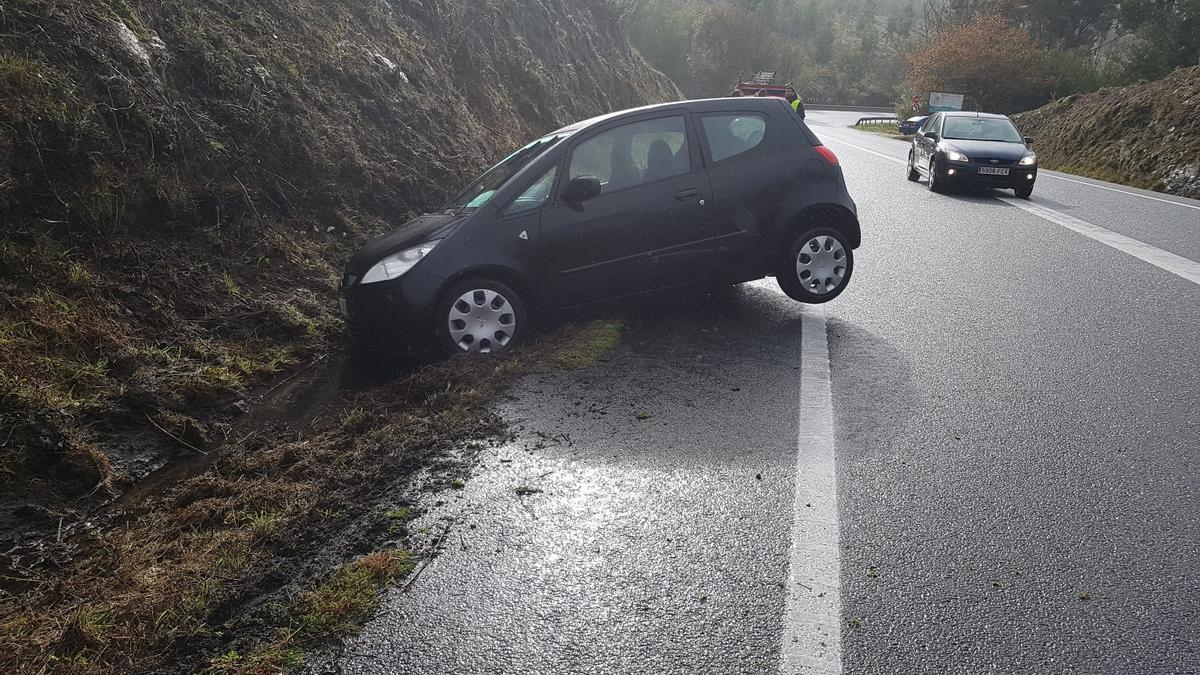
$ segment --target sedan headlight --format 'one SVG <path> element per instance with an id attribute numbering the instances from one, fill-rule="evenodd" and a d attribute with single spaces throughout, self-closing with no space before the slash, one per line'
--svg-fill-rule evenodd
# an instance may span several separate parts
<path id="1" fill-rule="evenodd" d="M 360 283 L 364 284 L 380 282 L 398 278 L 409 271 L 436 247 L 438 239 L 391 255 L 383 259 L 373 266 L 363 277 Z"/>
<path id="2" fill-rule="evenodd" d="M 952 150 L 948 150 L 945 152 L 945 156 L 949 161 L 960 162 L 968 162 L 969 160 L 965 155 L 959 152 Z"/>
<path id="3" fill-rule="evenodd" d="M 1021 158 L 1019 162 L 1020 166 L 1032 166 L 1036 164 L 1037 159 L 1035 154 L 1030 154 Z"/>

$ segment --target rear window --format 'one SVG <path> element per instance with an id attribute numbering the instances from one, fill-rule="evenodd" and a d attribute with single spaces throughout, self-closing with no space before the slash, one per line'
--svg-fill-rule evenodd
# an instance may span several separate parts
<path id="1" fill-rule="evenodd" d="M 759 146 L 764 140 L 767 125 L 765 117 L 752 113 L 710 115 L 702 118 L 702 126 L 714 162 L 719 162 L 745 153 Z"/>

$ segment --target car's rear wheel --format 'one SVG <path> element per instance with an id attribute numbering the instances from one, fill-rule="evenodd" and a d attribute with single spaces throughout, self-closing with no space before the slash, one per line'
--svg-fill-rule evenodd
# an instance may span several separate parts
<path id="1" fill-rule="evenodd" d="M 928 169 L 929 175 L 928 187 L 930 191 L 937 193 L 943 193 L 945 190 L 943 183 L 938 177 L 936 171 L 936 160 L 931 158 Z"/>
<path id="2" fill-rule="evenodd" d="M 473 278 L 456 283 L 444 293 L 435 310 L 436 332 L 442 349 L 450 353 L 475 353 L 496 354 L 512 350 L 523 340 L 528 329 L 527 315 L 523 301 L 513 289 L 497 281 L 481 278 Z"/>
<path id="3" fill-rule="evenodd" d="M 1033 185 L 1030 185 L 1021 187 L 1014 188 L 1014 192 L 1017 197 L 1023 199 L 1029 199 L 1033 191 Z"/>
<path id="4" fill-rule="evenodd" d="M 839 296 L 849 283 L 853 270 L 853 252 L 844 234 L 832 228 L 822 227 L 804 231 L 793 238 L 788 249 L 787 256 L 776 276 L 781 289 L 792 299 L 809 304 L 825 303 Z"/>
<path id="5" fill-rule="evenodd" d="M 910 150 L 908 158 L 908 170 L 907 177 L 909 181 L 916 182 L 920 180 L 920 174 L 916 166 L 914 154 L 912 150 Z"/>

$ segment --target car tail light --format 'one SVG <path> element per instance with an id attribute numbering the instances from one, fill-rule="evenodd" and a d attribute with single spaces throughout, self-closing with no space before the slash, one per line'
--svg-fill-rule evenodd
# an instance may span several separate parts
<path id="1" fill-rule="evenodd" d="M 815 146 L 816 151 L 829 163 L 834 166 L 839 166 L 840 164 L 836 155 L 825 146 L 817 145 L 819 146 Z"/>

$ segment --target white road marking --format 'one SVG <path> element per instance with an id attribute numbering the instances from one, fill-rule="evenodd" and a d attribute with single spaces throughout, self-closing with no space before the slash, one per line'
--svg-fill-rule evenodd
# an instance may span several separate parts
<path id="1" fill-rule="evenodd" d="M 878 152 L 858 145 L 844 141 L 837 138 L 831 137 L 827 139 L 822 137 L 823 141 L 831 140 L 839 144 L 845 145 L 850 147 L 882 158 L 900 164 L 907 164 L 907 158 L 900 158 L 890 155 Z"/>
<path id="2" fill-rule="evenodd" d="M 1051 173 L 1047 171 L 1043 171 L 1040 175 L 1047 176 L 1055 179 L 1119 193 L 1153 201 L 1160 202 L 1190 209 L 1200 210 L 1200 206 L 1183 203 L 1176 201 L 1143 194 L 1086 181 L 1068 178 L 1057 173 Z"/>
<path id="3" fill-rule="evenodd" d="M 802 322 L 801 376 L 796 475 L 787 594 L 783 617 L 783 636 L 781 654 L 781 674 L 788 675 L 807 673 L 836 674 L 842 673 L 839 534 L 834 433 L 826 314 L 825 305 L 805 306 Z"/>
<path id="4" fill-rule="evenodd" d="M 1000 197 L 999 199 L 1025 211 L 1135 257 L 1194 283 L 1200 284 L 1200 263 L 1191 260 L 1107 229 L 1054 210 L 1036 203 L 1016 198 Z"/>

